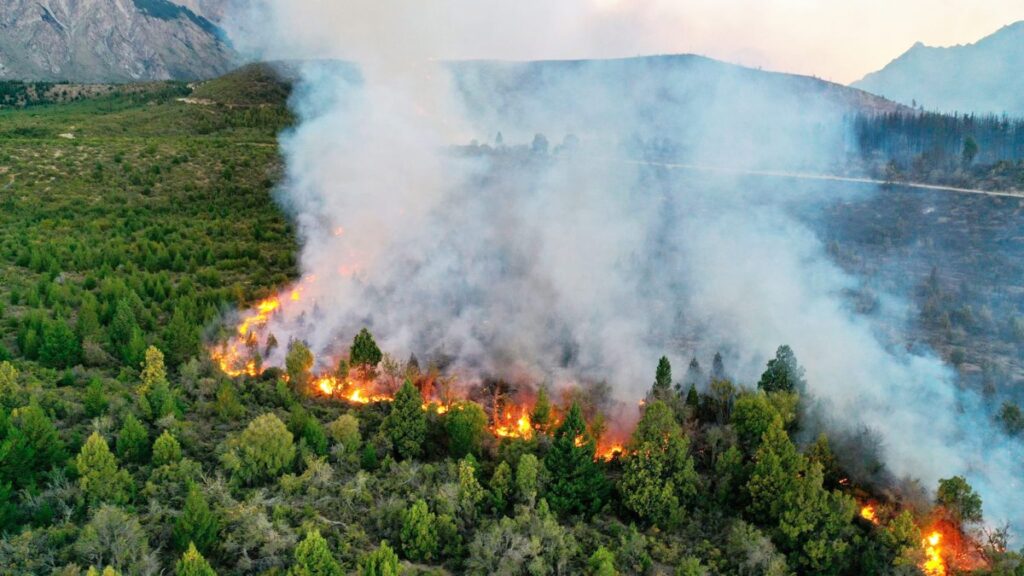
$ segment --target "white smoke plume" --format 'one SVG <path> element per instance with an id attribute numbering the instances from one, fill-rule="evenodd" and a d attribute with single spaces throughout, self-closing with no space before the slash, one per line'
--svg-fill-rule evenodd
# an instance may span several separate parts
<path id="1" fill-rule="evenodd" d="M 397 356 L 450 357 L 454 371 L 552 383 L 607 380 L 620 400 L 637 401 L 648 391 L 658 357 L 665 353 L 680 369 L 694 352 L 704 359 L 722 349 L 737 381 L 753 384 L 776 345 L 788 342 L 806 368 L 809 388 L 841 426 L 876 430 L 886 465 L 895 475 L 919 477 L 928 487 L 953 474 L 965 474 L 982 495 L 989 520 L 1024 524 L 1021 447 L 996 431 L 978 395 L 958 388 L 954 373 L 933 354 L 908 352 L 883 341 L 872 319 L 853 314 L 842 294 L 859 283 L 830 261 L 819 238 L 785 209 L 792 203 L 875 192 L 867 189 L 798 186 L 791 181 L 676 171 L 624 160 L 674 145 L 691 163 L 714 168 L 824 169 L 848 143 L 841 104 L 808 83 L 763 76 L 697 59 L 543 64 L 431 63 L 431 57 L 476 57 L 502 47 L 542 44 L 558 33 L 585 39 L 593 26 L 610 26 L 604 13 L 583 2 L 436 2 L 416 6 L 395 1 L 355 2 L 265 0 L 252 5 L 234 39 L 261 58 L 347 59 L 305 63 L 292 102 L 300 122 L 280 139 L 288 170 L 278 198 L 299 224 L 303 298 L 273 317 L 267 328 L 280 341 L 304 339 L 320 359 L 336 357 L 361 327 L 369 326 L 385 350 Z M 450 148 L 475 138 L 489 141 L 499 129 L 511 144 L 529 144 L 534 132 L 567 145 L 557 150 L 506 149 L 500 154 L 454 154 Z M 534 10 L 533 29 L 506 29 L 525 10 Z M 283 346 L 268 361 L 280 364 Z"/>

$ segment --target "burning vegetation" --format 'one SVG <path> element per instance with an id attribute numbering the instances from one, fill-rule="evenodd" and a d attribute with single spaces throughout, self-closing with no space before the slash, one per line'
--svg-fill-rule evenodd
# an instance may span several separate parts
<path id="1" fill-rule="evenodd" d="M 633 467 L 673 454 L 685 455 L 692 451 L 685 431 L 672 422 L 675 410 L 697 426 L 702 417 L 721 421 L 723 406 L 714 398 L 725 389 L 733 396 L 727 417 L 742 437 L 745 427 L 736 415 L 770 409 L 770 404 L 790 395 L 795 402 L 804 375 L 791 350 L 783 346 L 763 374 L 757 394 L 738 392 L 723 381 L 714 384 L 705 398 L 692 385 L 687 392 L 671 390 L 671 367 L 663 357 L 650 393 L 640 401 L 641 423 L 631 434 L 618 422 L 611 433 L 602 413 L 591 409 L 586 419 L 569 389 L 560 406 L 552 403 L 547 390 L 525 386 L 513 387 L 502 381 L 482 381 L 471 386 L 458 384 L 453 376 L 441 374 L 435 367 L 422 372 L 414 356 L 403 368 L 388 359 L 365 328 L 356 336 L 344 358 L 322 362 L 302 342 L 290 342 L 282 368 L 273 368 L 280 379 L 305 396 L 355 405 L 398 404 L 403 394 L 414 398 L 418 411 L 452 419 L 471 419 L 467 414 L 479 414 L 483 425 L 496 442 L 513 441 L 534 442 L 541 436 L 557 443 L 558 434 L 564 435 L 567 451 L 592 446 L 592 461 L 609 463 L 622 476 L 624 506 L 657 524 L 672 525 L 673 509 L 684 503 L 684 494 L 653 508 L 644 499 L 641 485 L 630 488 Z M 925 576 L 938 576 L 986 567 L 989 560 L 963 526 L 980 520 L 980 501 L 958 477 L 940 484 L 938 506 L 929 517 L 899 505 L 877 500 L 864 501 L 856 514 L 870 530 L 879 532 L 895 544 L 898 556 L 914 563 Z M 302 300 L 301 288 L 260 302 L 241 319 L 230 340 L 209 350 L 212 358 L 224 373 L 232 377 L 259 378 L 271 369 L 264 365 L 263 354 L 271 355 L 278 343 L 267 329 L 276 313 Z M 749 440 L 760 447 L 752 453 L 755 480 L 760 453 L 772 442 L 772 428 L 758 428 Z M 850 498 L 843 494 L 864 493 L 845 475 L 835 481 L 834 498 Z M 816 452 L 804 460 L 802 475 L 814 476 L 815 467 L 827 465 Z M 693 462 L 688 455 L 686 460 L 661 462 L 666 470 L 682 466 L 676 474 L 692 474 Z M 701 458 L 703 447 L 693 454 Z M 652 435 L 652 426 L 661 431 Z"/>
<path id="2" fill-rule="evenodd" d="M 454 402 L 467 401 L 474 397 L 482 397 L 482 404 L 488 408 L 488 431 L 498 439 L 532 440 L 536 433 L 551 430 L 561 424 L 561 413 L 551 405 L 546 393 L 527 386 L 514 391 L 504 382 L 485 382 L 474 387 L 456 386 L 454 377 L 441 375 L 436 369 L 421 372 L 415 360 L 398 373 L 392 368 L 378 367 L 385 357 L 365 328 L 355 338 L 346 358 L 333 362 L 320 361 L 302 342 L 291 342 L 285 361 L 286 372 L 281 376 L 305 395 L 342 401 L 356 405 L 393 402 L 400 382 L 407 380 L 418 389 L 423 399 L 422 410 L 446 414 Z M 227 342 L 210 348 L 210 356 L 223 373 L 231 377 L 259 377 L 267 370 L 262 357 L 272 354 L 278 345 L 275 336 L 267 330 L 271 319 L 287 307 L 302 302 L 303 291 L 301 286 L 258 302 L 240 320 Z M 588 437 L 596 438 L 595 459 L 610 460 L 624 453 L 623 439 L 606 429 L 588 431 Z"/>

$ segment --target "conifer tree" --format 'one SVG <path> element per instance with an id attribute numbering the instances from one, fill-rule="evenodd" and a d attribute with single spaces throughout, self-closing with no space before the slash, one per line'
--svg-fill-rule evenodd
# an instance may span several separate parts
<path id="1" fill-rule="evenodd" d="M 546 496 L 552 509 L 560 514 L 573 515 L 591 515 L 599 511 L 603 504 L 607 493 L 607 484 L 603 473 L 594 461 L 595 451 L 595 444 L 586 432 L 586 424 L 579 404 L 574 402 L 562 423 L 555 432 L 551 447 L 544 460 L 552 480 Z"/>
<path id="2" fill-rule="evenodd" d="M 31 405 L 15 410 L 6 426 L 6 436 L 0 444 L 0 482 L 9 482 L 16 491 L 33 485 L 38 477 L 66 459 L 65 447 L 53 423 L 40 406 L 33 401 Z"/>
<path id="3" fill-rule="evenodd" d="M 312 378 L 312 369 L 314 361 L 313 354 L 303 341 L 295 340 L 290 343 L 285 360 L 285 365 L 287 373 L 289 377 L 289 381 L 293 388 L 300 393 L 307 393 L 308 387 Z"/>
<path id="4" fill-rule="evenodd" d="M 244 484 L 254 484 L 266 480 L 275 479 L 293 463 L 295 456 L 294 438 L 283 422 L 274 413 L 268 413 L 255 418 L 239 436 L 229 441 L 230 448 L 223 458 L 225 465 L 233 474 L 236 480 Z"/>
<path id="5" fill-rule="evenodd" d="M 382 541 L 379 547 L 365 557 L 361 565 L 360 572 L 360 576 L 399 576 L 399 560 L 397 555 L 391 548 L 386 541 Z"/>
<path id="6" fill-rule="evenodd" d="M 167 353 L 167 361 L 170 366 L 177 367 L 198 353 L 200 349 L 200 337 L 198 329 L 189 320 L 185 307 L 177 306 L 164 332 L 163 339 L 163 344 Z"/>
<path id="7" fill-rule="evenodd" d="M 342 576 L 344 573 L 331 551 L 326 541 L 317 530 L 310 530 L 306 535 L 303 541 L 298 544 L 295 549 L 293 567 L 288 571 L 289 576 Z"/>
<path id="8" fill-rule="evenodd" d="M 172 539 L 176 549 L 183 550 L 190 544 L 202 552 L 210 553 L 217 541 L 220 528 L 218 516 L 211 509 L 205 495 L 199 487 L 193 484 L 189 488 L 182 511 L 175 522 L 172 531 Z"/>
<path id="9" fill-rule="evenodd" d="M 667 357 L 662 356 L 659 361 L 656 371 L 655 381 L 652 387 L 651 395 L 654 399 L 667 400 L 671 396 L 672 386 L 672 381 L 671 366 Z"/>
<path id="10" fill-rule="evenodd" d="M 475 454 L 479 452 L 487 424 L 487 417 L 480 405 L 474 402 L 459 402 L 451 407 L 445 417 L 445 425 L 449 441 L 449 451 L 454 458 L 461 458 L 471 453 Z"/>
<path id="11" fill-rule="evenodd" d="M 419 499 L 403 512 L 400 536 L 403 554 L 409 559 L 415 561 L 430 561 L 437 557 L 438 550 L 438 540 L 436 522 L 436 517 L 428 508 L 425 500 Z"/>
<path id="12" fill-rule="evenodd" d="M 349 364 L 354 367 L 359 366 L 372 367 L 381 362 L 383 355 L 370 332 L 364 327 L 356 336 L 350 349 Z"/>
<path id="13" fill-rule="evenodd" d="M 531 416 L 531 423 L 536 429 L 546 434 L 548 429 L 551 424 L 551 406 L 548 392 L 546 387 L 541 387 L 538 394 Z"/>
<path id="14" fill-rule="evenodd" d="M 175 570 L 176 576 L 217 576 L 216 573 L 204 557 L 197 549 L 195 545 L 190 544 L 188 548 L 177 563 Z"/>
<path id="15" fill-rule="evenodd" d="M 114 455 L 110 451 L 106 440 L 97 432 L 93 432 L 83 446 L 76 458 L 76 464 L 79 476 L 79 486 L 90 503 L 99 503 L 124 504 L 131 498 L 132 480 L 127 471 L 119 469 Z"/>
<path id="16" fill-rule="evenodd" d="M 73 331 L 63 319 L 59 317 L 45 326 L 42 343 L 39 352 L 39 360 L 47 366 L 55 368 L 63 368 L 70 367 L 78 363 L 81 355 L 80 345 Z"/>
<path id="17" fill-rule="evenodd" d="M 157 439 L 153 444 L 152 451 L 152 463 L 154 467 L 162 466 L 174 463 L 180 461 L 182 457 L 182 453 L 180 445 L 174 436 L 166 429 Z"/>
<path id="18" fill-rule="evenodd" d="M 787 392 L 801 391 L 805 388 L 804 369 L 800 367 L 792 350 L 788 345 L 783 345 L 778 348 L 775 358 L 769 360 L 767 367 L 758 384 L 758 388 L 768 392 L 774 392 L 778 391 Z"/>
<path id="19" fill-rule="evenodd" d="M 150 445 L 148 433 L 145 428 L 130 411 L 125 418 L 116 440 L 116 451 L 118 456 L 122 461 L 136 463 L 143 463 L 148 456 Z"/>
<path id="20" fill-rule="evenodd" d="M 696 495 L 698 479 L 693 460 L 688 453 L 689 443 L 675 419 L 671 409 L 662 401 L 656 400 L 645 407 L 644 413 L 631 439 L 620 485 L 624 505 L 635 512 L 642 518 L 663 527 L 670 527 L 680 520 L 684 506 Z"/>
<path id="21" fill-rule="evenodd" d="M 391 441 L 399 457 L 405 459 L 417 458 L 422 452 L 425 439 L 427 422 L 425 413 L 422 409 L 422 398 L 418 389 L 410 381 L 406 381 L 396 394 L 390 412 L 383 422 L 383 429 Z"/>

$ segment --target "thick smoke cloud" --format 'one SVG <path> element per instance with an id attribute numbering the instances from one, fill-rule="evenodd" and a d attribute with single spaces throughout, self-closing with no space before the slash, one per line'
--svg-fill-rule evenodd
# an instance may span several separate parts
<path id="1" fill-rule="evenodd" d="M 462 22 L 450 1 L 431 13 L 401 11 L 397 3 L 349 4 L 350 12 L 324 8 L 324 17 L 338 19 L 338 33 L 302 36 L 283 3 L 260 3 L 250 15 L 271 29 L 246 41 L 264 57 L 346 57 L 355 63 L 305 63 L 292 102 L 300 123 L 281 138 L 288 170 L 278 198 L 300 225 L 303 298 L 272 319 L 267 329 L 280 341 L 303 339 L 322 361 L 343 350 L 357 329 L 367 324 L 391 354 L 452 359 L 450 369 L 469 379 L 486 375 L 556 384 L 607 379 L 619 399 L 632 402 L 644 397 L 658 357 L 666 353 L 680 369 L 694 352 L 703 359 L 722 349 L 738 382 L 753 383 L 776 346 L 788 342 L 806 367 L 810 390 L 833 420 L 832 427 L 875 429 L 885 463 L 896 476 L 916 476 L 931 487 L 940 477 L 965 474 L 983 495 L 990 519 L 1024 522 L 1020 488 L 1022 452 L 992 428 L 979 397 L 958 387 L 953 373 L 934 354 L 904 351 L 883 338 L 874 319 L 856 315 L 842 295 L 860 284 L 829 261 L 819 237 L 789 214 L 792 203 L 821 202 L 823 192 L 839 198 L 873 192 L 717 173 L 672 170 L 631 160 L 669 151 L 687 163 L 718 169 L 824 170 L 847 145 L 843 103 L 809 85 L 691 59 L 529 65 L 474 63 L 429 65 L 423 57 L 444 46 L 440 22 L 451 23 L 462 46 L 485 40 L 483 21 Z M 508 139 L 499 152 L 454 153 L 450 146 L 490 138 L 500 129 Z M 571 12 L 552 15 L 545 33 L 580 26 Z M 534 133 L 545 133 L 553 148 L 526 150 Z M 900 310 L 898 295 L 887 295 L 890 310 Z M 280 364 L 283 346 L 267 361 Z"/>

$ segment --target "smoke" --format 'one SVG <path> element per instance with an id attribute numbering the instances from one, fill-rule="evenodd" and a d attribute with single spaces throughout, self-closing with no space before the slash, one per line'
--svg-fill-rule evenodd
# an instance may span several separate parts
<path id="1" fill-rule="evenodd" d="M 648 390 L 658 357 L 667 353 L 679 372 L 693 353 L 705 358 L 722 349 L 738 382 L 753 383 L 776 345 L 789 343 L 806 368 L 810 391 L 842 427 L 875 429 L 885 463 L 895 475 L 920 477 L 930 487 L 940 478 L 964 473 L 982 495 L 990 520 L 1024 521 L 1024 501 L 1018 498 L 1022 451 L 993 428 L 979 396 L 958 387 L 954 373 L 932 353 L 905 351 L 884 338 L 876 318 L 855 314 L 844 295 L 861 284 L 830 261 L 817 234 L 792 216 L 792 205 L 847 199 L 876 191 L 735 174 L 745 169 L 826 170 L 846 151 L 846 103 L 811 81 L 758 73 L 692 57 L 524 64 L 483 62 L 430 63 L 435 54 L 472 56 L 518 36 L 505 30 L 490 34 L 509 3 L 431 4 L 431 11 L 402 9 L 396 2 L 346 3 L 341 10 L 332 2 L 261 2 L 250 10 L 248 22 L 264 23 L 259 36 L 236 30 L 239 43 L 265 58 L 347 58 L 353 63 L 306 61 L 292 103 L 300 122 L 280 139 L 288 170 L 278 198 L 297 223 L 302 242 L 300 297 L 272 318 L 266 329 L 280 341 L 304 339 L 321 361 L 337 357 L 361 326 L 369 326 L 387 352 L 450 360 L 450 370 L 470 378 L 486 375 L 557 384 L 607 380 L 619 400 L 636 401 Z M 579 35 L 592 14 L 570 1 L 542 21 L 531 39 L 562 33 Z M 642 160 L 662 155 L 715 172 L 675 169 Z M 473 139 L 488 142 L 501 130 L 504 142 L 452 149 Z M 891 314 L 900 313 L 899 295 L 884 295 Z M 281 364 L 283 345 L 267 361 Z M 332 24 L 303 29 L 317 20 Z"/>

